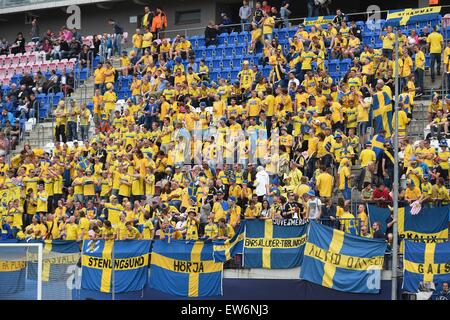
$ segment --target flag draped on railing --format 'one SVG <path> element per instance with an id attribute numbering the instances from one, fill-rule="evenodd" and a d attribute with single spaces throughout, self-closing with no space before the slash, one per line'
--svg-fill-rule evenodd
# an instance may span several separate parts
<path id="1" fill-rule="evenodd" d="M 378 293 L 380 289 L 381 273 L 383 266 L 386 247 L 385 241 L 355 236 L 336 229 L 321 225 L 317 223 L 311 223 L 304 254 L 303 262 L 301 267 L 300 278 L 322 286 L 345 292 L 364 293 Z"/>

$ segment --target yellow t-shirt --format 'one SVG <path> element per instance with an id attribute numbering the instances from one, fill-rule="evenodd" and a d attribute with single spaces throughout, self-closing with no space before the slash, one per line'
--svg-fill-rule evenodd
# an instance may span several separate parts
<path id="1" fill-rule="evenodd" d="M 426 41 L 430 44 L 430 53 L 439 53 L 439 55 L 442 51 L 442 46 L 443 38 L 442 34 L 441 34 L 437 32 L 433 32 L 429 34 Z"/>
<path id="2" fill-rule="evenodd" d="M 317 177 L 316 184 L 318 188 L 320 196 L 323 197 L 331 197 L 333 189 L 334 181 L 333 177 L 329 174 L 325 173 L 320 173 Z"/>

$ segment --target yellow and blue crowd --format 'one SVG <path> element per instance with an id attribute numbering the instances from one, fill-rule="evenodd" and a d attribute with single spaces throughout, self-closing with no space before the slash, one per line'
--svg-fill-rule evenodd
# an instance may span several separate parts
<path id="1" fill-rule="evenodd" d="M 94 71 L 95 93 L 92 98 L 93 111 L 74 100 L 61 100 L 54 112 L 56 123 L 54 150 L 50 153 L 27 146 L 8 163 L 0 157 L 0 188 L 13 191 L 3 203 L 0 213 L 3 220 L 2 232 L 5 238 L 62 239 L 71 240 L 94 239 L 146 239 L 170 237 L 176 239 L 227 239 L 233 237 L 243 219 L 304 219 L 317 220 L 337 228 L 369 237 L 381 237 L 376 226 L 369 226 L 364 204 L 354 213 L 351 209 L 352 187 L 358 189 L 364 201 L 389 202 L 394 164 L 390 130 L 383 130 L 373 137 L 368 132 L 372 97 L 381 92 L 393 97 L 394 60 L 398 58 L 401 83 L 399 121 L 402 161 L 400 165 L 408 184 L 401 194 L 402 199 L 411 203 L 417 200 L 434 205 L 447 204 L 450 200 L 447 187 L 450 152 L 444 140 L 437 151 L 426 141 L 416 148 L 407 136 L 417 91 L 415 76 L 425 69 L 425 52 L 444 52 L 442 36 L 436 29 L 428 35 L 424 44 L 411 44 L 406 35 L 400 34 L 399 57 L 393 53 L 394 33 L 390 26 L 381 34 L 382 48 L 376 49 L 368 45 L 363 46 L 355 25 L 345 21 L 306 29 L 302 24 L 289 42 L 289 50 L 285 51 L 273 37 L 275 19 L 265 11 L 259 24 L 253 23 L 248 52 L 263 52 L 262 63 L 271 66 L 270 77 L 264 77 L 259 69 L 245 60 L 236 79 L 209 80 L 210 71 L 204 60 L 196 62 L 191 42 L 181 35 L 173 39 L 156 39 L 148 28 L 144 33 L 139 30 L 132 37 L 133 50 L 120 56 L 120 68 L 108 60 Z M 447 133 L 450 98 L 435 96 L 429 108 L 430 122 Z M 349 70 L 339 82 L 332 78 L 326 68 L 326 59 L 353 59 Z M 117 75 L 133 75 L 129 87 L 132 96 L 122 105 L 118 105 Z M 445 49 L 444 67 L 449 68 L 450 44 Z M 359 169 L 356 174 L 351 170 L 355 164 Z"/>

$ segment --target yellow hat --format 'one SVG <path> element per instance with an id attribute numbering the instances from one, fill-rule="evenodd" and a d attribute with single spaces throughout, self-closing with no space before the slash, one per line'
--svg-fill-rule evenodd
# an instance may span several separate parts
<path id="1" fill-rule="evenodd" d="M 112 83 L 108 83 L 106 86 L 107 89 L 111 89 L 112 85 Z"/>

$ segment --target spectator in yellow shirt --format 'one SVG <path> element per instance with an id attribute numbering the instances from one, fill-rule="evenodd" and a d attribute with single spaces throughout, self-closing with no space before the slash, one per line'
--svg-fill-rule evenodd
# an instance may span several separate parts
<path id="1" fill-rule="evenodd" d="M 419 187 L 414 184 L 413 180 L 409 179 L 407 181 L 407 187 L 405 190 L 405 200 L 410 204 L 418 200 L 421 201 L 422 199 L 422 193 Z"/>
<path id="2" fill-rule="evenodd" d="M 435 26 L 432 31 L 427 37 L 426 41 L 428 45 L 431 58 L 430 69 L 431 67 L 431 78 L 434 83 L 435 77 L 435 64 L 437 64 L 437 74 L 440 75 L 441 73 L 440 68 L 441 70 L 441 56 L 443 48 L 444 43 L 442 34 L 437 31 L 439 27 Z"/>
<path id="3" fill-rule="evenodd" d="M 142 55 L 142 49 L 143 37 L 141 33 L 141 30 L 138 28 L 133 36 L 132 35 L 133 50 L 138 58 Z"/>

